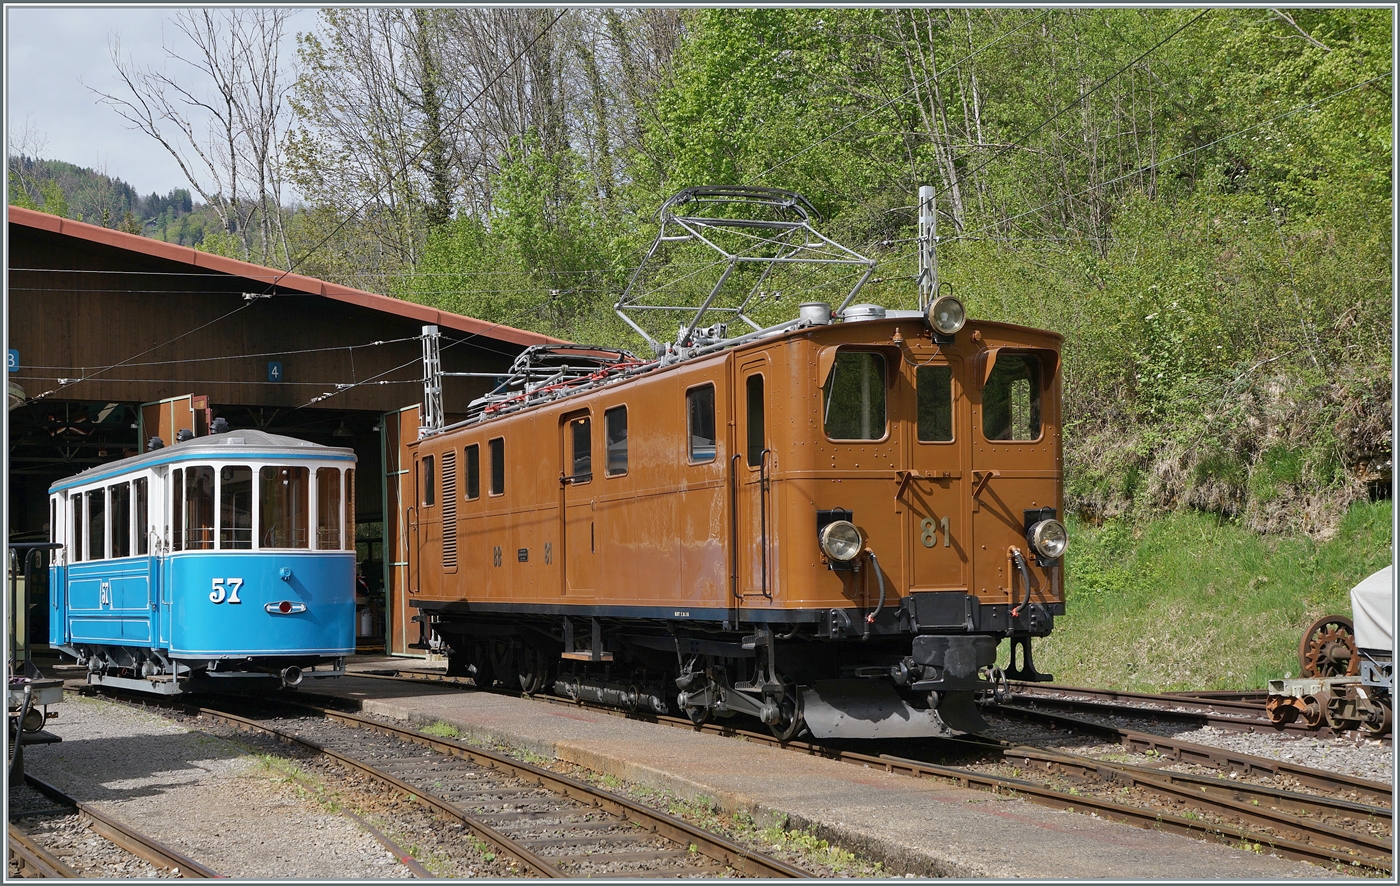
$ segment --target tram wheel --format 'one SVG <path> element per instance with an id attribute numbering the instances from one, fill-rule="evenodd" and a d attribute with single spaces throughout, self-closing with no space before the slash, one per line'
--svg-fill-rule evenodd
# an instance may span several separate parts
<path id="1" fill-rule="evenodd" d="M 1308 678 L 1323 678 L 1359 675 L 1360 659 L 1351 619 L 1343 616 L 1324 616 L 1307 629 L 1303 634 L 1299 649 L 1301 676 Z"/>

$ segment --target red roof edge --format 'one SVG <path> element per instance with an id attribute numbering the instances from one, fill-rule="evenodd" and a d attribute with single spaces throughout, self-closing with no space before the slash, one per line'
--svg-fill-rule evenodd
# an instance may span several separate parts
<path id="1" fill-rule="evenodd" d="M 311 294 L 460 331 L 521 345 L 554 344 L 567 343 L 562 340 L 532 332 L 435 309 L 431 307 L 205 252 L 128 233 L 10 205 L 7 209 L 9 223 L 37 229 L 244 278 L 264 286 L 273 284 L 283 289 Z"/>

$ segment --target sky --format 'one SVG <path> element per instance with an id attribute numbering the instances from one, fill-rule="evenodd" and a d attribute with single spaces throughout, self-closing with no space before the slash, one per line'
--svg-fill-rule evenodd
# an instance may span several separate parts
<path id="1" fill-rule="evenodd" d="M 49 159 L 61 160 L 123 179 L 142 196 L 190 187 L 173 158 L 155 140 L 133 129 L 110 107 L 100 104 L 88 86 L 108 92 L 120 91 L 109 49 L 109 38 L 119 35 L 122 55 L 129 55 L 138 66 L 162 66 L 167 60 L 162 41 L 175 48 L 179 34 L 170 22 L 179 7 L 76 7 L 7 5 L 5 9 L 5 121 L 9 150 L 17 151 L 27 130 L 43 150 L 28 152 Z M 294 33 L 314 28 L 316 10 L 304 7 L 293 16 L 281 55 L 287 60 L 295 59 Z"/>

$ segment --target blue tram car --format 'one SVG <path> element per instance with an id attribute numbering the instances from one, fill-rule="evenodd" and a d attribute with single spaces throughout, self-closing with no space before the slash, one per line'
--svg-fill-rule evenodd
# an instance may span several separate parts
<path id="1" fill-rule="evenodd" d="M 248 677 L 296 686 L 304 676 L 326 677 L 344 674 L 344 657 L 354 653 L 355 579 L 354 452 L 254 430 L 236 430 L 187 440 L 85 471 L 50 486 L 50 540 L 59 543 L 50 566 L 50 644 L 88 667 L 88 683 L 174 695 L 198 687 L 249 685 Z"/>

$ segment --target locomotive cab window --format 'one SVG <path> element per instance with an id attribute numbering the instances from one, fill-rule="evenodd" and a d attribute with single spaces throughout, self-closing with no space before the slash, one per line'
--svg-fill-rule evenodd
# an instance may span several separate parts
<path id="1" fill-rule="evenodd" d="M 472 444 L 464 448 L 465 480 L 464 489 L 465 499 L 474 500 L 480 497 L 480 457 L 479 444 Z"/>
<path id="2" fill-rule="evenodd" d="M 693 463 L 709 462 L 715 460 L 717 443 L 715 421 L 715 389 L 712 383 L 687 390 L 688 458 Z"/>
<path id="3" fill-rule="evenodd" d="M 609 477 L 626 474 L 628 461 L 628 435 L 627 410 L 625 405 L 608 409 L 605 413 L 606 472 Z"/>
<path id="4" fill-rule="evenodd" d="M 764 407 L 764 377 L 760 374 L 753 374 L 746 379 L 747 408 L 746 413 L 747 422 L 746 451 L 747 464 L 751 467 L 758 467 L 762 459 L 762 454 L 765 448 Z"/>
<path id="5" fill-rule="evenodd" d="M 998 357 L 982 391 L 983 433 L 986 440 L 1031 441 L 1039 439 L 1041 432 L 1041 375 L 1039 358 L 1028 354 L 1010 354 L 1002 352 Z"/>
<path id="6" fill-rule="evenodd" d="M 422 505 L 428 507 L 435 505 L 435 482 L 434 459 L 433 455 L 424 455 L 421 460 L 420 465 L 422 489 Z"/>
<path id="7" fill-rule="evenodd" d="M 917 437 L 920 442 L 949 442 L 954 439 L 952 417 L 952 370 L 950 366 L 927 365 L 918 367 L 916 371 L 917 418 Z"/>
<path id="8" fill-rule="evenodd" d="M 823 387 L 824 425 L 827 438 L 834 440 L 879 440 L 886 434 L 886 367 L 884 357 L 879 354 L 857 351 L 841 351 L 837 355 L 832 368 Z"/>
<path id="9" fill-rule="evenodd" d="M 491 478 L 490 495 L 504 495 L 506 473 L 505 469 L 504 438 L 498 437 L 488 441 L 488 452 L 490 464 Z"/>
<path id="10" fill-rule="evenodd" d="M 591 419 L 587 416 L 569 420 L 570 462 L 569 478 L 575 483 L 584 483 L 592 480 L 591 441 Z"/>

